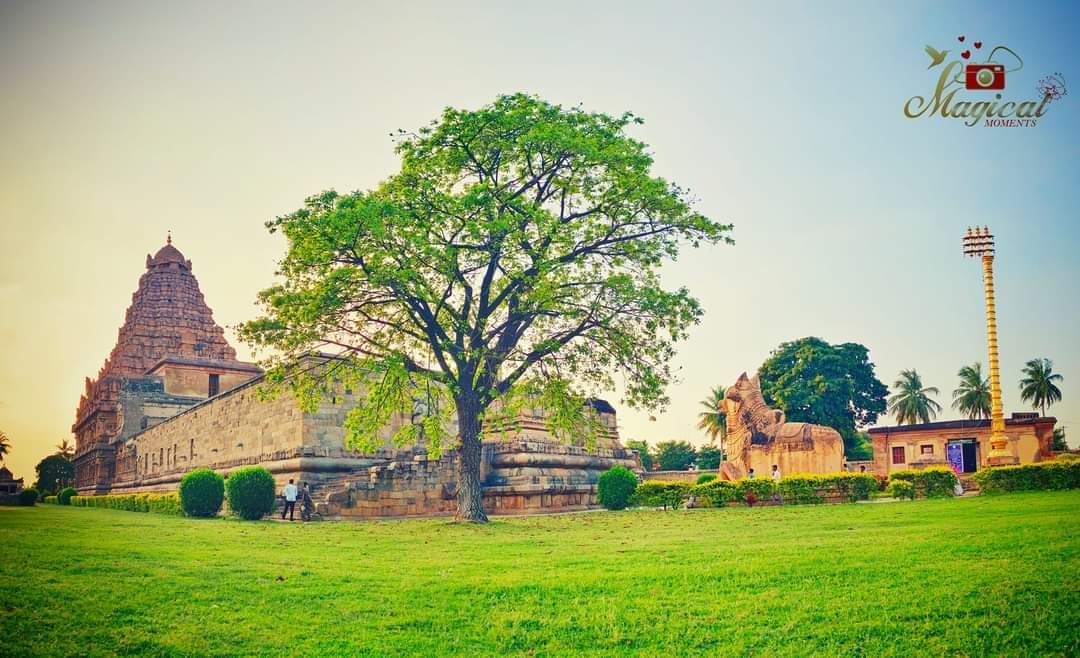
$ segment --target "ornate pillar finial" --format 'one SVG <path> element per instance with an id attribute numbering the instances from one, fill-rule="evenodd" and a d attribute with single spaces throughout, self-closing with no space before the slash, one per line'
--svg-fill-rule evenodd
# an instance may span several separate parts
<path id="1" fill-rule="evenodd" d="M 171 230 L 167 231 L 167 244 L 170 244 L 171 246 Z"/>

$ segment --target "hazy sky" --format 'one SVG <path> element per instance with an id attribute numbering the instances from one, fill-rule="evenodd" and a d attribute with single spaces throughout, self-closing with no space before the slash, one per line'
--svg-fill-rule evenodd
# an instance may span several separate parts
<path id="1" fill-rule="evenodd" d="M 323 3 L 3 2 L 0 8 L 0 423 L 15 447 L 7 462 L 30 483 L 35 463 L 69 432 L 85 376 L 95 376 L 115 341 L 147 254 L 162 246 L 167 229 L 189 259 L 218 322 L 230 327 L 253 316 L 256 291 L 268 285 L 285 245 L 262 222 L 300 207 L 304 197 L 327 188 L 368 189 L 397 169 L 390 131 L 421 126 L 449 105 L 474 109 L 502 93 L 521 91 L 611 114 L 630 109 L 647 120 L 634 134 L 654 148 L 657 172 L 695 190 L 702 212 L 735 225 L 736 245 L 689 251 L 664 274 L 671 286 L 686 284 L 701 298 L 707 315 L 680 352 L 681 377 L 669 411 L 656 419 L 620 409 L 623 438 L 703 440 L 694 426 L 698 403 L 713 385 L 728 385 L 744 370 L 753 371 L 778 343 L 807 335 L 866 344 L 881 379 L 890 385 L 901 369 L 916 367 L 947 409 L 959 366 L 986 358 L 979 264 L 961 256 L 961 237 L 967 224 L 989 224 L 998 237 L 998 311 L 1006 412 L 1023 409 L 1016 387 L 1024 360 L 1047 355 L 1064 376 L 1064 400 L 1052 413 L 1080 433 L 1080 230 L 1078 226 L 1080 111 L 1079 9 L 1076 3 L 741 3 L 403 3 Z M 1023 57 L 1024 69 L 1007 75 L 1007 97 L 1034 99 L 1036 79 L 1060 71 L 1077 91 L 1052 105 L 1036 128 L 966 128 L 958 120 L 904 118 L 901 109 L 909 96 L 931 94 L 935 79 L 924 45 L 960 52 L 959 34 L 990 47 L 1004 43 Z M 242 359 L 251 353 L 228 332 Z"/>

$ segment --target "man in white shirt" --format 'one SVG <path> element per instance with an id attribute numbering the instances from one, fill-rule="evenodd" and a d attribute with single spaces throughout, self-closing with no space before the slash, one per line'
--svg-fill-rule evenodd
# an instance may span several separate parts
<path id="1" fill-rule="evenodd" d="M 774 464 L 772 468 L 772 479 L 777 482 L 782 478 L 778 465 Z"/>
<path id="2" fill-rule="evenodd" d="M 289 479 L 288 483 L 285 487 L 283 493 L 285 500 L 285 504 L 282 510 L 281 519 L 285 519 L 286 512 L 288 512 L 290 521 L 294 520 L 293 515 L 298 494 L 298 490 L 294 483 L 294 479 Z"/>

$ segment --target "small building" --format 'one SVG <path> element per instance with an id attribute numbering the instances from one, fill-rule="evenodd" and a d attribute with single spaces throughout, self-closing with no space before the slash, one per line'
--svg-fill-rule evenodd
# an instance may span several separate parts
<path id="1" fill-rule="evenodd" d="M 958 473 L 972 473 L 984 466 L 990 451 L 990 420 L 984 419 L 975 420 L 966 419 L 908 425 L 872 428 L 868 431 L 873 443 L 873 472 L 885 476 L 893 471 L 934 466 L 948 466 Z M 1020 464 L 1037 462 L 1053 457 L 1052 438 L 1056 417 L 1040 417 L 1037 413 L 1014 413 L 1005 422 L 1005 433 L 1009 441 L 1009 450 L 1018 457 Z"/>
<path id="2" fill-rule="evenodd" d="M 5 465 L 0 468 L 0 495 L 18 495 L 23 489 L 23 478 L 15 479 L 11 471 Z"/>

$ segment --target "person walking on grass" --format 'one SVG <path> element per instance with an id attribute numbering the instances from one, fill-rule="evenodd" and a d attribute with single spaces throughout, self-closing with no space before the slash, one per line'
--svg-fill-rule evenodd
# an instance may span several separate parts
<path id="1" fill-rule="evenodd" d="M 303 482 L 301 492 L 300 490 L 301 513 L 301 519 L 305 522 L 310 521 L 312 512 L 314 509 L 314 504 L 310 492 L 309 486 L 307 482 Z"/>
<path id="2" fill-rule="evenodd" d="M 298 494 L 298 490 L 294 483 L 294 480 L 290 478 L 282 493 L 285 500 L 285 504 L 282 510 L 281 517 L 284 521 L 286 513 L 288 513 L 290 522 L 294 520 L 293 515 Z"/>
<path id="3" fill-rule="evenodd" d="M 774 483 L 774 491 L 773 502 L 777 504 L 781 504 L 783 503 L 780 491 L 779 484 L 782 476 L 777 464 L 772 465 L 771 477 Z"/>

